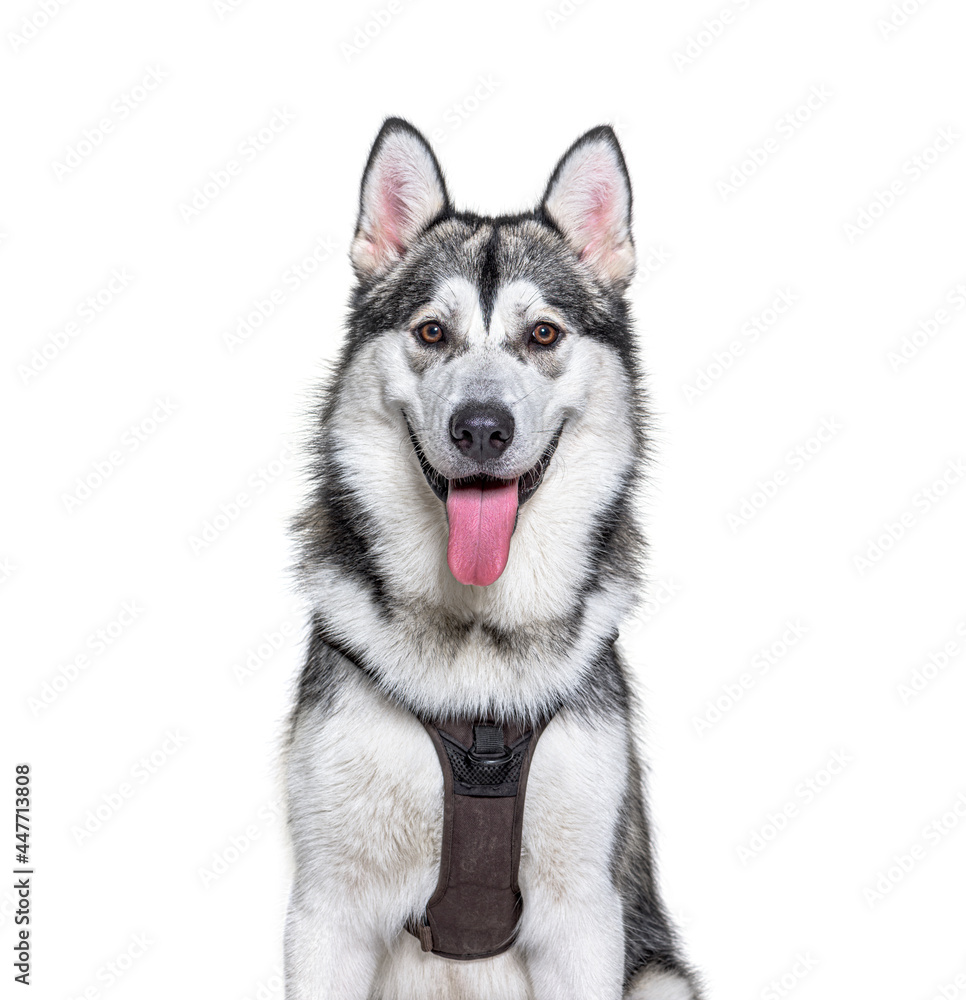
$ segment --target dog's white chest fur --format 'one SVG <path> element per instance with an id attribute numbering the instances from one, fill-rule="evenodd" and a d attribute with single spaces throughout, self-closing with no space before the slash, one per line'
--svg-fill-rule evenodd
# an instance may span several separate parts
<path id="1" fill-rule="evenodd" d="M 297 835 L 312 841 L 324 852 L 325 878 L 335 880 L 340 892 L 372 892 L 375 881 L 392 900 L 396 912 L 402 899 L 431 895 L 435 884 L 433 868 L 438 862 L 442 820 L 442 775 L 432 743 L 414 715 L 393 705 L 362 673 L 347 679 L 332 710 L 320 726 L 311 715 L 294 751 L 298 758 L 290 772 L 292 813 Z M 303 814 L 300 803 L 310 806 Z"/>

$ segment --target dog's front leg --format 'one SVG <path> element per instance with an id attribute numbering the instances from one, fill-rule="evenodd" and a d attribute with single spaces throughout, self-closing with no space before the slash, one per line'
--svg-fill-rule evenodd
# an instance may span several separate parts
<path id="1" fill-rule="evenodd" d="M 571 882 L 561 893 L 562 885 L 532 886 L 526 898 L 527 920 L 523 943 L 535 1000 L 618 1000 L 622 995 L 624 948 L 621 903 L 606 871 L 592 872 L 586 870 L 578 881 Z"/>
<path id="2" fill-rule="evenodd" d="M 306 899 L 307 894 L 302 888 L 299 899 L 294 892 L 288 911 L 285 935 L 285 966 L 286 1000 L 366 1000 L 370 995 L 382 947 L 377 931 L 347 904 L 345 899 L 336 899 L 333 894 L 312 893 L 312 899 Z"/>
<path id="3" fill-rule="evenodd" d="M 520 883 L 524 902 L 519 941 L 526 958 L 536 1000 L 620 1000 L 624 968 L 624 927 L 622 902 L 610 869 L 615 833 L 627 779 L 627 733 L 620 718 L 598 725 L 574 712 L 562 710 L 547 726 L 537 746 L 530 769 L 524 815 Z"/>

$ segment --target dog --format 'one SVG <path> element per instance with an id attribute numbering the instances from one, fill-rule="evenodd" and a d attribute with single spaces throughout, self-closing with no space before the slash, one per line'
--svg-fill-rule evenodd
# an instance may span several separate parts
<path id="1" fill-rule="evenodd" d="M 626 292 L 635 268 L 629 176 L 616 134 L 605 125 L 580 136 L 556 165 L 537 209 L 491 218 L 454 209 L 434 150 L 411 123 L 392 117 L 380 128 L 363 174 L 357 227 L 349 253 L 356 278 L 344 342 L 315 414 L 309 501 L 295 523 L 298 580 L 311 609 L 310 634 L 284 755 L 294 879 L 285 930 L 286 996 L 291 1000 L 618 1000 L 697 1000 L 700 990 L 656 889 L 635 722 L 635 702 L 617 643 L 618 627 L 637 603 L 643 542 L 633 512 L 647 445 L 645 399 Z M 517 777 L 484 787 L 494 761 Z M 477 947 L 442 942 L 488 940 Z M 506 154 L 534 156 L 534 146 Z"/>

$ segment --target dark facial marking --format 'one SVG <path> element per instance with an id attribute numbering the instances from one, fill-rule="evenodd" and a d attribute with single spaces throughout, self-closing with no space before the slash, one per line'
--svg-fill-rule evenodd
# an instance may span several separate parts
<path id="1" fill-rule="evenodd" d="M 489 239 L 484 248 L 480 265 L 478 284 L 480 291 L 480 302 L 485 326 L 488 331 L 491 321 L 496 295 L 500 282 L 500 269 L 499 265 L 500 249 L 500 226 L 494 225 Z"/>

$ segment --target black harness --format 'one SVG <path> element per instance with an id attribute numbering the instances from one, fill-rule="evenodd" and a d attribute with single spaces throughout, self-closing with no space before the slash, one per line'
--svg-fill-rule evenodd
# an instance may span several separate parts
<path id="1" fill-rule="evenodd" d="M 426 905 L 425 914 L 417 921 L 407 922 L 406 929 L 420 940 L 423 950 L 451 959 L 466 960 L 486 958 L 507 950 L 513 943 L 523 905 L 518 879 L 525 791 L 530 762 L 544 723 L 527 728 L 517 723 L 499 724 L 455 718 L 423 723 L 436 748 L 444 779 L 444 807 L 440 872 L 436 890 Z"/>

